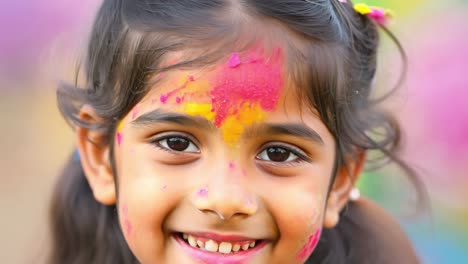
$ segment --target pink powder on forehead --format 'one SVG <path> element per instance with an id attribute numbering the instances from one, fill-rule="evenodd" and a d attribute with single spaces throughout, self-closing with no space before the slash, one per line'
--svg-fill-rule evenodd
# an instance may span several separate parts
<path id="1" fill-rule="evenodd" d="M 170 97 L 176 94 L 177 94 L 186 87 L 188 82 L 190 81 L 190 82 L 194 81 L 194 77 L 191 75 L 189 75 L 184 83 L 179 87 L 173 90 L 166 94 L 161 95 L 160 98 L 160 100 L 164 105 Z M 176 97 L 176 102 L 179 103 L 181 102 L 181 98 L 180 97 Z"/>
<path id="2" fill-rule="evenodd" d="M 241 63 L 240 58 L 238 53 L 237 52 L 232 54 L 228 61 L 228 67 L 230 68 L 234 68 L 240 65 Z"/>
<path id="3" fill-rule="evenodd" d="M 251 106 L 258 105 L 264 112 L 269 112 L 274 110 L 278 102 L 284 82 L 282 77 L 283 57 L 282 50 L 278 48 L 267 58 L 258 50 L 254 50 L 247 54 L 247 58 L 251 58 L 242 64 L 240 58 L 237 53 L 232 54 L 229 60 L 217 73 L 215 77 L 213 90 L 211 92 L 213 111 L 215 114 L 214 122 L 215 126 L 220 127 L 225 119 L 230 115 L 236 114 L 244 105 Z"/>
<path id="4" fill-rule="evenodd" d="M 175 94 L 177 93 L 182 89 L 186 87 L 184 86 L 185 87 L 181 87 L 174 90 L 166 94 L 161 95 L 160 98 L 160 100 L 164 105 L 170 97 Z"/>

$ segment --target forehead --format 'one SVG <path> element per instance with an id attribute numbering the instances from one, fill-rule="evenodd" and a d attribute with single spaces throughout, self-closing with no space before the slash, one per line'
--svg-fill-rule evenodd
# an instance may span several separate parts
<path id="1" fill-rule="evenodd" d="M 268 50 L 258 46 L 242 52 L 233 52 L 208 70 L 173 71 L 160 76 L 161 82 L 150 91 L 152 108 L 162 107 L 189 115 L 201 116 L 211 121 L 213 125 L 222 130 L 225 140 L 232 145 L 247 126 L 263 121 L 268 118 L 268 115 L 276 111 L 286 87 L 284 50 L 279 46 Z"/>
<path id="2" fill-rule="evenodd" d="M 219 129 L 225 142 L 231 146 L 237 146 L 241 137 L 245 137 L 247 132 L 257 131 L 258 125 L 268 124 L 269 128 L 276 125 L 289 124 L 293 127 L 303 124 L 317 130 L 320 134 L 326 133 L 326 129 L 321 122 L 315 112 L 307 110 L 306 103 L 289 91 L 295 88 L 285 77 L 285 66 L 284 51 L 278 47 L 267 51 L 260 48 L 255 48 L 240 52 L 233 52 L 209 69 L 198 69 L 170 71 L 159 77 L 161 81 L 153 86 L 145 98 L 135 107 L 136 111 L 132 111 L 132 120 L 138 116 L 146 123 L 156 116 L 156 120 L 178 120 L 178 124 L 186 123 L 179 120 L 192 120 L 188 123 L 198 122 L 205 127 L 215 127 Z"/>
<path id="3" fill-rule="evenodd" d="M 226 55 L 215 64 L 198 68 L 192 68 L 189 70 L 174 70 L 160 74 L 156 77 L 158 84 L 153 87 L 162 94 L 159 101 L 164 104 L 171 103 L 170 97 L 176 93 L 185 95 L 190 97 L 196 93 L 211 96 L 212 102 L 220 107 L 225 106 L 220 103 L 229 97 L 231 103 L 235 99 L 243 101 L 252 100 L 262 104 L 265 109 L 271 109 L 276 102 L 275 100 L 279 97 L 286 82 L 285 65 L 285 53 L 283 47 L 276 47 L 270 50 L 266 50 L 262 47 L 257 46 L 241 52 L 232 52 Z M 179 64 L 181 59 L 178 57 L 173 57 L 166 60 L 166 64 Z"/>

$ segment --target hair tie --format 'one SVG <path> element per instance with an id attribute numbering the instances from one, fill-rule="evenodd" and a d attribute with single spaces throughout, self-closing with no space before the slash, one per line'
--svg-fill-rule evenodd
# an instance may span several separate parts
<path id="1" fill-rule="evenodd" d="M 354 10 L 358 13 L 362 15 L 366 15 L 367 16 L 376 23 L 380 25 L 386 25 L 389 19 L 393 17 L 393 13 L 391 10 L 382 8 L 381 7 L 371 6 L 366 5 L 368 4 L 361 3 L 357 3 L 359 4 L 354 4 Z M 339 0 L 342 2 L 347 2 L 347 0 Z"/>

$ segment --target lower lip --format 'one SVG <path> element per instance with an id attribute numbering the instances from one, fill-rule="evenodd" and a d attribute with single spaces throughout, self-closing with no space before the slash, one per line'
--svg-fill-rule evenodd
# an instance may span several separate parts
<path id="1" fill-rule="evenodd" d="M 206 251 L 198 248 L 195 248 L 189 245 L 181 238 L 177 234 L 172 237 L 178 242 L 177 244 L 181 246 L 184 251 L 185 251 L 194 258 L 199 260 L 207 264 L 242 264 L 247 262 L 255 256 L 260 253 L 262 249 L 266 246 L 267 242 L 266 241 L 262 241 L 256 246 L 245 251 L 241 251 L 234 253 L 225 254 Z"/>

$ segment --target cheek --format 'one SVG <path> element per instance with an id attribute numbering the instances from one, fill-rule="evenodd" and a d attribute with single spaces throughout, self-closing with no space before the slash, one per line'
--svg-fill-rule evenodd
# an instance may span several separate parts
<path id="1" fill-rule="evenodd" d="M 120 225 L 128 241 L 141 238 L 154 236 L 158 237 L 162 237 L 161 229 L 153 228 L 156 226 L 162 226 L 163 221 L 177 201 L 181 191 L 177 188 L 181 188 L 180 184 L 168 177 L 171 173 L 155 168 L 147 159 L 138 156 L 138 149 L 133 156 L 127 155 L 121 159 L 127 161 L 119 165 L 119 195 Z"/>
<path id="2" fill-rule="evenodd" d="M 325 188 L 316 188 L 302 189 L 286 188 L 290 191 L 284 191 L 275 195 L 282 198 L 274 201 L 276 210 L 274 214 L 278 225 L 281 236 L 281 246 L 285 253 L 289 255 L 294 254 L 294 258 L 302 261 L 308 257 L 314 249 L 320 236 L 322 224 L 323 212 L 323 198 L 325 194 Z"/>

